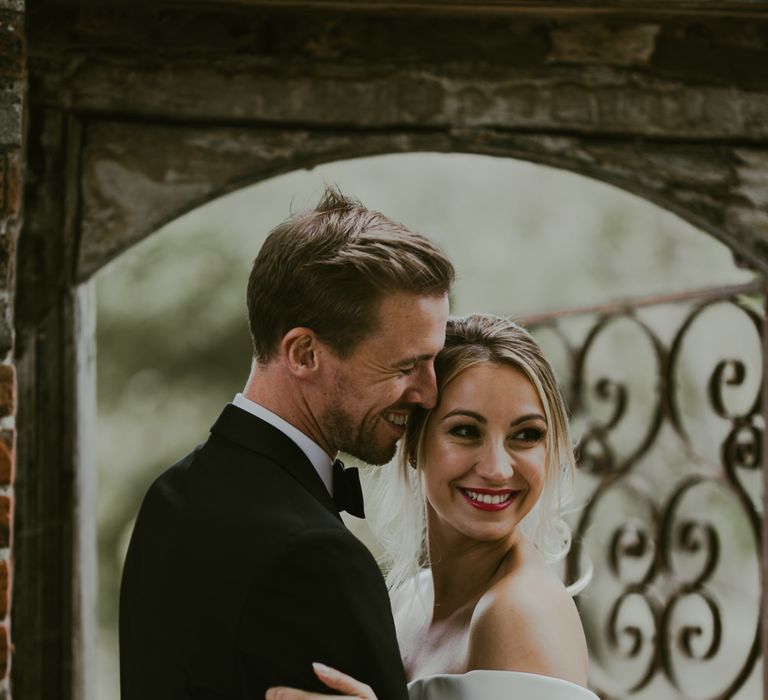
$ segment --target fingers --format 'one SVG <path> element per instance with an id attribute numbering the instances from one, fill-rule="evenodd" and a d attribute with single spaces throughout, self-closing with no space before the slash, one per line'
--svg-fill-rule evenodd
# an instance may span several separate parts
<path id="1" fill-rule="evenodd" d="M 286 687 L 273 687 L 268 689 L 265 696 L 265 700 L 327 700 L 331 698 L 338 698 L 351 697 L 363 700 L 378 700 L 370 687 L 354 678 L 335 669 L 320 663 L 313 663 L 313 668 L 318 678 L 327 686 L 344 694 L 336 695 L 312 693 L 294 688 Z"/>
<path id="2" fill-rule="evenodd" d="M 345 696 L 337 696 L 312 693 L 294 688 L 286 687 L 273 687 L 268 689 L 265 695 L 265 700 L 326 700 L 330 698 L 343 697 Z"/>
<path id="3" fill-rule="evenodd" d="M 354 678 L 335 669 L 320 663 L 313 663 L 313 668 L 318 678 L 328 686 L 343 693 L 347 696 L 351 696 L 368 700 L 377 700 L 375 695 L 370 687 Z M 278 700 L 303 700 L 300 698 L 281 698 Z"/>

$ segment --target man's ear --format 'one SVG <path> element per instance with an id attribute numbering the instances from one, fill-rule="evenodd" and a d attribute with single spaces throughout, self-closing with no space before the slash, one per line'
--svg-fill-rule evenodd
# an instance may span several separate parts
<path id="1" fill-rule="evenodd" d="M 283 337 L 281 343 L 281 353 L 285 359 L 289 371 L 298 376 L 306 376 L 318 370 L 320 343 L 315 333 L 310 329 L 302 327 L 297 327 L 288 331 Z"/>

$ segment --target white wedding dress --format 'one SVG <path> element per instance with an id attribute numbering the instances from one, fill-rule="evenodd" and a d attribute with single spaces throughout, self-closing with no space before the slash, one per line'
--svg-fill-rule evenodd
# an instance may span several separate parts
<path id="1" fill-rule="evenodd" d="M 476 670 L 463 674 L 447 674 L 435 675 L 417 679 L 409 683 L 409 700 L 598 700 L 597 696 L 586 688 L 564 680 L 536 674 L 510 671 Z"/>

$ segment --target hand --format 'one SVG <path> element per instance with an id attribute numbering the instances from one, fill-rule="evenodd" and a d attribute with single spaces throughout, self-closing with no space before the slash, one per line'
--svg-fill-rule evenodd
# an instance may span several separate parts
<path id="1" fill-rule="evenodd" d="M 317 677 L 327 686 L 341 692 L 343 695 L 336 695 L 313 693 L 289 687 L 273 687 L 268 689 L 265 696 L 266 700 L 324 700 L 335 697 L 352 697 L 364 700 L 378 700 L 369 686 L 337 670 L 320 663 L 313 663 L 313 669 Z"/>

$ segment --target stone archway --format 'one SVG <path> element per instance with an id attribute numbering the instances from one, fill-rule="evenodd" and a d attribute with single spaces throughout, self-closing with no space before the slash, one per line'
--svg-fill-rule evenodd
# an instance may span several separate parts
<path id="1" fill-rule="evenodd" d="M 75 275 L 77 280 L 87 279 L 113 257 L 175 217 L 226 192 L 272 176 L 334 160 L 396 152 L 463 152 L 527 160 L 577 172 L 621 187 L 669 209 L 719 239 L 747 264 L 767 272 L 761 253 L 762 243 L 754 222 L 765 212 L 755 208 L 750 196 L 759 198 L 763 167 L 768 167 L 768 150 L 736 149 L 729 151 L 696 144 L 644 143 L 641 148 L 634 140 L 538 134 L 513 134 L 491 129 L 467 129 L 430 133 L 396 128 L 383 133 L 351 133 L 298 129 L 274 129 L 218 127 L 203 128 L 104 122 L 85 127 L 80 173 L 82 183 L 79 244 Z"/>
<path id="2" fill-rule="evenodd" d="M 92 529 L 87 504 L 92 497 L 87 448 L 93 372 L 92 299 L 87 280 L 103 264 L 171 218 L 226 191 L 286 171 L 346 157 L 405 151 L 466 151 L 542 162 L 605 180 L 655 201 L 724 241 L 743 264 L 768 272 L 768 76 L 768 13 L 754 2 L 570 3 L 567 10 L 528 0 L 463 3 L 452 0 L 413 3 L 312 1 L 298 2 L 143 3 L 114 0 L 108 6 L 59 0 L 27 0 L 29 90 L 25 221 L 20 239 L 15 354 L 19 379 L 17 492 L 13 624 L 15 694 L 25 698 L 88 698 Z"/>

